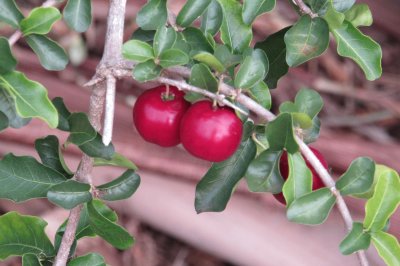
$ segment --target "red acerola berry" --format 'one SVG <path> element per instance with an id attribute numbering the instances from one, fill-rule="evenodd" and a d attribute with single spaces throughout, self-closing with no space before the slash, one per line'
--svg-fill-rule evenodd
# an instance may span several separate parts
<path id="1" fill-rule="evenodd" d="M 280 172 L 285 181 L 288 177 L 289 173 L 288 156 L 286 151 L 284 151 L 280 159 L 279 166 Z M 311 170 L 312 174 L 313 185 L 312 186 L 312 190 L 316 190 L 320 188 L 324 187 L 324 185 L 320 177 L 316 172 L 314 168 L 312 167 L 307 159 L 305 159 L 306 164 L 309 169 Z M 325 159 L 321 153 L 317 150 L 314 148 L 310 147 L 311 151 L 315 154 L 318 159 L 326 169 L 328 169 L 328 165 Z M 283 193 L 279 193 L 273 195 L 278 201 L 285 205 L 286 205 L 286 202 Z"/>
<path id="2" fill-rule="evenodd" d="M 133 118 L 134 124 L 140 135 L 147 141 L 165 147 L 171 147 L 180 143 L 180 137 L 179 133 L 181 120 L 184 114 L 191 104 L 184 99 L 184 93 L 180 91 L 176 87 L 170 86 L 168 96 L 167 93 L 167 87 L 163 85 L 146 91 L 138 97 L 133 109 Z"/>
<path id="3" fill-rule="evenodd" d="M 242 122 L 231 108 L 225 107 L 215 107 L 212 102 L 205 100 L 197 102 L 191 106 L 182 119 L 180 132 L 182 143 L 186 150 L 193 155 L 202 159 L 214 162 L 219 162 L 227 159 L 236 151 L 241 141 L 243 126 Z"/>

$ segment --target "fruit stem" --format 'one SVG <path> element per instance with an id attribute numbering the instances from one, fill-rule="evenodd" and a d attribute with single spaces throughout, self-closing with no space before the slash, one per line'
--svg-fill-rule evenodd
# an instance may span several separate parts
<path id="1" fill-rule="evenodd" d="M 166 85 L 166 89 L 165 93 L 162 93 L 162 100 L 165 101 L 169 101 L 173 100 L 175 95 L 174 94 L 170 92 L 170 85 L 168 84 L 164 84 Z"/>

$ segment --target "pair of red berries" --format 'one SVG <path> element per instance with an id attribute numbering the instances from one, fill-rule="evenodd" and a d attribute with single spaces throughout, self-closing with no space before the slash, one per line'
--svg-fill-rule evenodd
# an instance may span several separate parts
<path id="1" fill-rule="evenodd" d="M 157 144 L 164 147 L 173 147 L 181 142 L 188 152 L 195 156 L 208 161 L 217 162 L 225 160 L 231 156 L 236 150 L 240 144 L 243 127 L 241 120 L 236 115 L 232 109 L 225 107 L 215 107 L 211 101 L 205 100 L 197 102 L 192 105 L 184 99 L 184 93 L 175 87 L 170 86 L 168 92 L 166 85 L 145 91 L 138 98 L 133 109 L 133 118 L 135 126 L 139 133 L 146 141 Z"/>

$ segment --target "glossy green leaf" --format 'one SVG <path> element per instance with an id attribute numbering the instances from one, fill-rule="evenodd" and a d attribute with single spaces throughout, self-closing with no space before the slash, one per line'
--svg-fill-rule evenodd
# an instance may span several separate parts
<path id="1" fill-rule="evenodd" d="M 9 124 L 9 122 L 8 118 L 4 113 L 0 111 L 0 132 L 7 128 L 8 128 Z"/>
<path id="2" fill-rule="evenodd" d="M 244 0 L 243 3 L 243 7 L 242 16 L 243 20 L 247 25 L 251 25 L 257 16 L 261 15 L 263 13 L 271 11 L 275 6 L 276 3 L 275 0 Z"/>
<path id="3" fill-rule="evenodd" d="M 52 71 L 59 71 L 64 69 L 68 63 L 68 57 L 64 49 L 57 43 L 45 36 L 33 34 L 26 37 L 26 40 L 28 44 L 32 49 L 38 57 L 41 64 L 45 69 Z"/>
<path id="4" fill-rule="evenodd" d="M 35 142 L 35 147 L 40 157 L 43 164 L 48 167 L 58 172 L 67 178 L 72 178 L 73 174 L 69 169 L 66 164 L 64 160 L 63 155 L 60 149 L 59 141 L 57 137 L 53 135 L 50 135 L 44 138 L 38 139 Z"/>
<path id="5" fill-rule="evenodd" d="M 305 0 L 304 2 L 308 4 L 313 12 L 317 13 L 322 16 L 326 13 L 329 7 L 329 5 L 332 5 L 335 9 L 336 11 L 340 12 L 344 12 L 349 9 L 353 6 L 356 0 Z"/>
<path id="6" fill-rule="evenodd" d="M 19 115 L 18 114 L 16 110 L 15 101 L 13 97 L 6 89 L 2 88 L 1 83 L 0 86 L 0 112 L 1 112 L 7 116 L 8 120 L 9 126 L 13 128 L 20 128 L 24 126 L 30 122 L 32 120 L 29 118 L 23 118 Z"/>
<path id="7" fill-rule="evenodd" d="M 264 107 L 264 108 L 269 109 L 271 108 L 272 102 L 270 91 L 267 85 L 262 81 L 260 81 L 254 86 L 250 88 L 248 92 L 249 92 L 250 97 Z"/>
<path id="8" fill-rule="evenodd" d="M 182 51 L 183 52 L 187 54 L 190 54 L 191 50 L 191 47 L 184 37 L 183 33 L 181 32 L 177 32 L 177 38 L 175 43 L 173 47 L 173 49 L 177 49 Z"/>
<path id="9" fill-rule="evenodd" d="M 302 133 L 303 139 L 303 141 L 307 144 L 314 142 L 318 139 L 320 133 L 320 129 L 321 123 L 318 117 L 316 115 L 312 120 L 312 125 L 311 127 L 307 129 L 303 129 Z"/>
<path id="10" fill-rule="evenodd" d="M 47 194 L 48 200 L 57 205 L 65 209 L 71 209 L 82 203 L 89 202 L 92 198 L 90 190 L 91 188 L 89 184 L 81 183 L 74 180 L 69 180 L 65 182 L 60 183 L 50 188 Z"/>
<path id="11" fill-rule="evenodd" d="M 246 57 L 241 65 L 235 77 L 234 83 L 236 88 L 244 89 L 248 89 L 254 86 L 258 83 L 263 80 L 268 72 L 269 63 L 266 54 L 260 49 L 255 49 L 250 55 Z"/>
<path id="12" fill-rule="evenodd" d="M 16 202 L 20 202 L 35 198 L 40 198 L 45 197 L 50 187 L 67 180 L 66 178 L 58 172 L 43 165 L 38 162 L 32 157 L 24 156 L 19 157 L 12 154 L 7 154 L 0 162 L 0 181 L 2 185 L 0 188 L 0 198 L 9 199 Z"/>
<path id="13" fill-rule="evenodd" d="M 293 121 L 293 126 L 296 128 L 306 129 L 310 129 L 312 126 L 312 121 L 310 117 L 307 114 L 303 113 L 293 112 L 295 113 L 291 113 Z"/>
<path id="14" fill-rule="evenodd" d="M 138 26 L 145 30 L 156 30 L 160 26 L 165 24 L 167 20 L 167 0 L 148 0 L 147 4 L 143 6 L 136 16 L 136 22 Z"/>
<path id="15" fill-rule="evenodd" d="M 212 92 L 216 92 L 218 87 L 218 81 L 207 66 L 201 63 L 200 64 L 196 64 L 192 67 L 191 71 L 191 75 L 189 80 L 189 84 Z M 204 97 L 203 95 L 191 92 L 187 92 L 185 96 L 186 100 L 191 102 L 195 101 Z"/>
<path id="16" fill-rule="evenodd" d="M 272 89 L 277 87 L 278 80 L 288 72 L 289 67 L 286 61 L 286 45 L 284 41 L 284 37 L 286 33 L 289 29 L 289 26 L 275 33 L 270 35 L 264 40 L 260 42 L 256 43 L 255 48 L 262 49 L 266 54 L 269 60 L 269 70 L 267 75 L 265 79 L 266 84 Z"/>
<path id="17" fill-rule="evenodd" d="M 345 18 L 345 15 L 342 13 L 337 11 L 334 7 L 332 3 L 328 3 L 328 8 L 324 16 L 323 17 L 326 22 L 327 22 L 330 29 L 331 30 L 341 27 Z"/>
<path id="18" fill-rule="evenodd" d="M 12 95 L 15 101 L 15 108 L 20 116 L 26 118 L 38 118 L 44 121 L 52 128 L 58 127 L 58 116 L 57 111 L 51 101 L 49 100 L 47 90 L 40 83 L 30 80 L 21 72 L 14 71 L 0 76 L 0 87 L 6 89 L 8 93 Z"/>
<path id="19" fill-rule="evenodd" d="M 376 184 L 378 180 L 382 175 L 385 171 L 394 171 L 393 169 L 381 164 L 376 164 L 375 166 L 375 170 L 374 174 L 373 183 L 369 189 L 366 192 L 362 193 L 353 194 L 352 196 L 357 198 L 361 198 L 368 199 L 372 197 L 374 193 Z"/>
<path id="20" fill-rule="evenodd" d="M 288 207 L 287 212 L 287 218 L 291 221 L 297 223 L 311 225 L 315 225 L 322 224 L 326 220 L 336 201 L 336 197 L 332 193 L 329 188 L 322 188 L 315 191 L 309 193 L 297 199 Z"/>
<path id="21" fill-rule="evenodd" d="M 148 44 L 152 45 L 156 31 L 154 30 L 144 30 L 141 28 L 139 28 L 135 30 L 131 37 L 132 40 L 137 40 L 148 43 Z"/>
<path id="22" fill-rule="evenodd" d="M 160 66 L 156 65 L 154 61 L 150 60 L 145 62 L 137 64 L 134 69 L 133 71 L 133 75 L 134 79 L 140 82 L 145 82 L 150 81 L 157 78 L 161 73 L 162 69 Z"/>
<path id="23" fill-rule="evenodd" d="M 344 240 L 340 243 L 340 250 L 343 255 L 349 255 L 357 251 L 367 249 L 370 245 L 371 239 L 371 235 L 368 233 L 364 231 L 363 225 L 362 223 L 354 222 L 353 225 L 352 229 L 347 235 Z"/>
<path id="24" fill-rule="evenodd" d="M 373 197 L 368 200 L 365 207 L 366 213 L 364 222 L 364 226 L 367 230 L 374 231 L 378 231 L 384 228 L 388 220 L 398 207 L 400 203 L 400 177 L 395 171 L 389 170 L 382 173 L 382 174 L 379 178 L 375 187 L 375 191 Z"/>
<path id="25" fill-rule="evenodd" d="M 191 54 L 196 54 L 199 52 L 203 51 L 211 53 L 213 52 L 213 48 L 210 44 L 205 36 L 199 29 L 191 27 L 190 27 L 188 28 L 187 28 L 182 32 L 187 43 L 190 45 L 191 49 Z"/>
<path id="26" fill-rule="evenodd" d="M 284 37 L 284 41 L 286 45 L 286 61 L 288 65 L 292 67 L 297 66 L 307 61 L 320 55 L 328 48 L 329 40 L 329 29 L 327 23 L 323 19 L 318 17 L 313 19 L 307 15 L 303 15 L 298 22 L 287 31 Z"/>
<path id="27" fill-rule="evenodd" d="M 44 230 L 47 225 L 45 221 L 37 217 L 21 215 L 16 212 L 10 212 L 0 216 L 0 260 L 4 260 L 10 256 L 21 256 L 27 253 L 49 257 L 54 255 L 54 249 Z"/>
<path id="28" fill-rule="evenodd" d="M 87 155 L 91 157 L 98 158 L 102 158 L 107 160 L 111 160 L 113 157 L 115 153 L 115 151 L 114 147 L 112 143 L 107 146 L 106 147 L 102 141 L 102 137 L 98 132 L 96 136 L 94 139 L 93 139 L 81 145 L 79 145 L 79 148 Z"/>
<path id="29" fill-rule="evenodd" d="M 355 27 L 364 26 L 371 26 L 373 22 L 373 19 L 372 14 L 367 4 L 355 4 L 352 8 L 345 12 L 345 19 L 349 22 Z"/>
<path id="30" fill-rule="evenodd" d="M 266 150 L 257 157 L 252 161 L 247 169 L 245 176 L 250 191 L 255 192 L 269 192 L 275 194 L 281 192 L 284 181 L 280 173 L 279 168 L 279 163 L 281 152 L 277 151 Z"/>
<path id="31" fill-rule="evenodd" d="M 94 166 L 115 166 L 129 169 L 133 170 L 137 170 L 138 169 L 136 165 L 130 160 L 121 154 L 117 153 L 116 153 L 112 156 L 111 160 L 106 160 L 102 158 L 94 158 Z"/>
<path id="32" fill-rule="evenodd" d="M 124 250 L 130 248 L 134 243 L 134 239 L 124 228 L 113 222 L 99 212 L 98 212 L 92 202 L 89 202 L 87 205 L 89 216 L 89 223 L 92 230 L 106 241 L 115 247 L 119 249 Z"/>
<path id="33" fill-rule="evenodd" d="M 59 123 L 57 128 L 64 131 L 70 131 L 69 120 L 68 122 L 69 117 L 71 114 L 65 105 L 63 100 L 61 97 L 57 97 L 52 100 L 52 102 L 53 104 L 57 110 L 58 113 Z"/>
<path id="34" fill-rule="evenodd" d="M 197 213 L 206 212 L 219 212 L 224 210 L 236 186 L 245 173 L 248 166 L 255 156 L 256 154 L 256 147 L 252 139 L 244 137 L 237 151 L 228 159 L 222 162 L 214 163 L 205 175 L 197 185 L 196 189 L 195 206 Z"/>
<path id="35" fill-rule="evenodd" d="M 106 264 L 103 257 L 100 255 L 96 253 L 89 253 L 89 254 L 72 259 L 67 265 L 68 266 L 81 266 L 85 265 L 89 266 L 106 266 Z"/>
<path id="36" fill-rule="evenodd" d="M 162 26 L 157 29 L 157 30 L 155 35 L 153 45 L 154 53 L 157 57 L 164 51 L 173 47 L 175 43 L 177 38 L 177 34 L 173 28 L 169 27 Z"/>
<path id="37" fill-rule="evenodd" d="M 121 175 L 121 176 L 114 180 L 108 183 L 96 187 L 99 192 L 99 197 L 104 200 L 110 201 L 114 201 L 126 199 L 133 195 L 139 186 L 140 184 L 140 178 L 138 174 L 131 170 L 128 170 Z"/>
<path id="38" fill-rule="evenodd" d="M 380 77 L 382 73 L 382 68 L 381 64 L 382 56 L 382 51 L 380 46 L 373 40 L 369 37 L 363 34 L 348 21 L 344 21 L 343 27 L 333 30 L 332 33 L 334 34 L 337 44 L 337 50 L 339 55 L 350 58 L 356 62 L 360 66 L 364 72 L 368 80 L 374 80 Z"/>
<path id="39" fill-rule="evenodd" d="M 225 68 L 230 68 L 228 67 L 234 66 L 242 62 L 242 55 L 240 55 L 232 54 L 228 47 L 225 45 L 217 45 L 216 49 L 215 50 L 214 56 L 222 63 Z"/>
<path id="40" fill-rule="evenodd" d="M 176 49 L 170 49 L 163 51 L 160 56 L 159 59 L 160 66 L 164 68 L 166 68 L 174 66 L 184 65 L 188 63 L 189 61 L 189 57 L 187 54 L 180 50 Z"/>
<path id="41" fill-rule="evenodd" d="M 176 20 L 177 24 L 183 27 L 187 27 L 191 25 L 194 21 L 195 20 L 204 13 L 208 6 L 211 2 L 211 0 L 188 0 L 183 7 L 179 13 Z"/>
<path id="42" fill-rule="evenodd" d="M 270 144 L 270 149 L 275 151 L 279 151 L 285 149 L 290 153 L 295 153 L 298 149 L 298 145 L 295 139 L 293 128 L 293 123 L 291 114 L 287 113 L 282 113 L 274 120 L 268 123 L 266 130 L 266 134 L 268 141 Z"/>
<path id="43" fill-rule="evenodd" d="M 214 36 L 219 30 L 222 24 L 223 16 L 222 8 L 221 7 L 217 0 L 211 0 L 211 2 L 208 7 L 201 20 L 201 29 L 204 33 L 208 33 Z"/>
<path id="44" fill-rule="evenodd" d="M 22 256 L 22 266 L 42 266 L 42 264 L 39 259 L 37 255 L 31 253 L 27 253 Z"/>
<path id="45" fill-rule="evenodd" d="M 399 266 L 400 264 L 400 245 L 398 241 L 393 235 L 380 231 L 372 233 L 372 241 L 378 252 L 388 266 Z"/>
<path id="46" fill-rule="evenodd" d="M 300 152 L 292 154 L 288 153 L 288 159 L 289 173 L 288 177 L 283 186 L 282 191 L 286 201 L 288 207 L 293 201 L 311 192 L 312 190 L 312 174 L 310 170 L 307 166 Z"/>
<path id="47" fill-rule="evenodd" d="M 19 28 L 19 23 L 24 17 L 23 15 L 16 4 L 14 0 L 3 0 L 1 1 L 0 2 L 0 21 L 3 21 L 15 28 Z"/>
<path id="48" fill-rule="evenodd" d="M 336 187 L 342 195 L 348 195 L 360 193 L 363 193 L 369 190 L 373 183 L 374 178 L 375 166 L 374 161 L 369 158 L 365 157 L 360 157 L 353 161 L 347 170 L 340 178 L 336 183 Z"/>
<path id="49" fill-rule="evenodd" d="M 192 58 L 196 60 L 207 65 L 218 72 L 222 73 L 225 69 L 225 68 L 219 60 L 213 55 L 207 52 L 201 52 L 193 56 L 194 57 Z"/>
<path id="50" fill-rule="evenodd" d="M 238 1 L 234 0 L 218 0 L 222 8 L 224 17 L 221 29 L 221 40 L 227 45 L 235 52 L 240 53 L 249 47 L 251 41 L 253 36 L 251 26 L 245 24 L 242 17 L 242 6 Z"/>
<path id="51" fill-rule="evenodd" d="M 96 131 L 91 124 L 88 117 L 86 113 L 78 112 L 80 113 L 74 113 L 70 115 L 68 119 L 70 127 L 70 134 L 67 140 L 67 142 L 69 142 L 79 146 L 80 145 L 84 144 L 92 140 L 96 137 L 97 133 Z"/>
<path id="52" fill-rule="evenodd" d="M 3 37 L 0 37 L 0 75 L 14 70 L 17 64 L 17 62 L 15 58 L 12 53 L 9 43 L 7 39 Z"/>
<path id="53" fill-rule="evenodd" d="M 303 88 L 296 95 L 295 99 L 295 103 L 297 107 L 298 112 L 307 114 L 310 118 L 313 118 L 318 115 L 318 114 L 321 110 L 323 106 L 323 101 L 321 96 L 315 90 Z"/>
<path id="54" fill-rule="evenodd" d="M 342 12 L 344 12 L 350 9 L 354 4 L 356 0 L 330 0 L 328 1 L 332 1 L 333 5 L 337 11 Z"/>
<path id="55" fill-rule="evenodd" d="M 123 45 L 122 55 L 123 54 L 124 59 L 132 60 L 138 62 L 144 62 L 150 59 L 154 59 L 155 58 L 154 54 L 153 49 L 148 43 L 142 41 L 136 40 L 131 40 L 127 42 Z"/>
<path id="56" fill-rule="evenodd" d="M 62 17 L 58 9 L 54 7 L 39 7 L 33 9 L 30 13 L 28 17 L 24 18 L 20 23 L 20 27 L 22 32 L 25 36 L 33 34 L 37 34 L 42 35 L 49 33 L 54 23 L 58 21 Z"/>
<path id="57" fill-rule="evenodd" d="M 89 27 L 91 23 L 92 19 L 92 9 L 90 0 L 68 0 L 67 4 L 64 9 L 63 12 L 64 19 L 69 27 L 74 30 L 78 32 L 85 32 Z"/>

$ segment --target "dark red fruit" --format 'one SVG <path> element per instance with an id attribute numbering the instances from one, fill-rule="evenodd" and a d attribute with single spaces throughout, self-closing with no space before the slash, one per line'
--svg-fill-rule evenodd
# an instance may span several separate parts
<path id="1" fill-rule="evenodd" d="M 288 177 L 289 173 L 289 169 L 287 152 L 285 151 L 284 151 L 280 159 L 279 166 L 280 172 L 285 181 Z M 311 170 L 312 174 L 313 181 L 312 190 L 316 190 L 320 188 L 324 187 L 324 185 L 320 177 L 316 172 L 314 168 L 312 167 L 307 159 L 305 159 L 306 164 L 309 169 Z M 311 151 L 315 154 L 318 159 L 326 169 L 328 169 L 328 165 L 322 154 L 319 151 L 314 148 L 310 147 Z M 273 196 L 280 202 L 286 206 L 286 202 L 282 192 L 278 194 L 274 194 Z"/>
<path id="2" fill-rule="evenodd" d="M 180 143 L 180 137 L 179 133 L 181 120 L 184 114 L 191 104 L 184 100 L 184 93 L 177 88 L 172 86 L 169 87 L 169 95 L 166 95 L 167 86 L 160 86 L 146 91 L 138 97 L 133 110 L 133 121 L 139 133 L 146 141 L 157 144 L 164 147 L 169 147 L 174 146 Z"/>
<path id="3" fill-rule="evenodd" d="M 193 155 L 202 159 L 214 162 L 219 162 L 227 159 L 236 151 L 241 141 L 243 126 L 241 121 L 232 109 L 227 107 L 214 107 L 212 102 L 206 100 L 204 101 L 200 101 L 192 105 L 183 117 L 180 131 L 182 143 L 186 150 Z"/>

